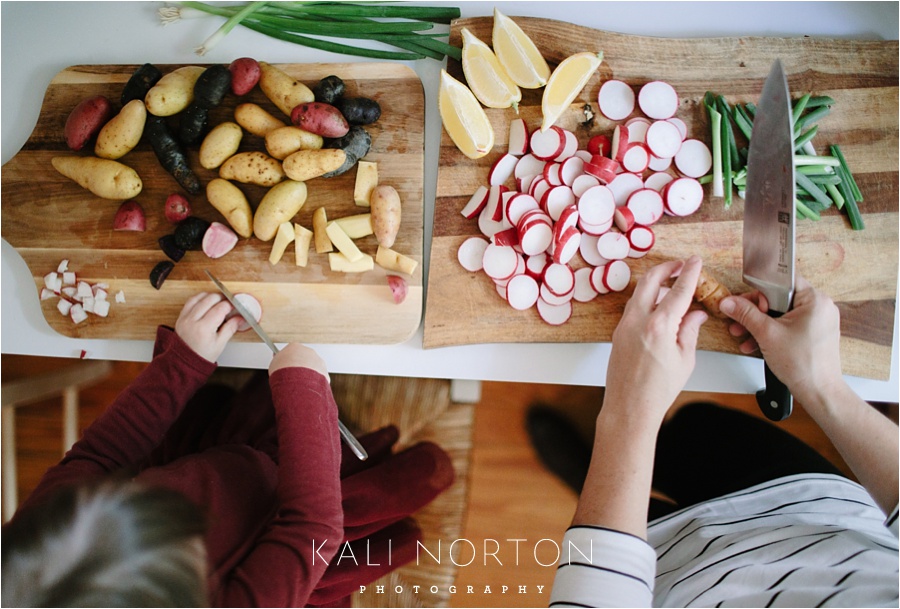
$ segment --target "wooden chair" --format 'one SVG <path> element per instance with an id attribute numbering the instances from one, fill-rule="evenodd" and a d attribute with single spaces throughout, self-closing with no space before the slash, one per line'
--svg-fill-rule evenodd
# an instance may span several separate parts
<path id="1" fill-rule="evenodd" d="M 62 395 L 62 410 L 63 427 L 62 450 L 63 456 L 78 439 L 78 413 L 79 391 L 83 388 L 94 384 L 109 376 L 113 366 L 107 361 L 78 361 L 71 365 L 65 365 L 54 371 L 36 374 L 2 383 L 2 515 L 4 523 L 11 518 L 18 506 L 18 497 L 16 455 L 15 407 Z"/>

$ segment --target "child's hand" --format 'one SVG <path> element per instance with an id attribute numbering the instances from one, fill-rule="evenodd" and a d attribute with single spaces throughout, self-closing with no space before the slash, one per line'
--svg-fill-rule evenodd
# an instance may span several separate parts
<path id="1" fill-rule="evenodd" d="M 215 362 L 221 354 L 227 343 L 236 332 L 242 319 L 237 315 L 225 321 L 225 317 L 234 307 L 218 293 L 200 293 L 191 297 L 185 304 L 175 324 L 176 334 L 196 353 L 211 362 Z"/>
<path id="2" fill-rule="evenodd" d="M 274 357 L 269 367 L 269 371 L 270 375 L 278 369 L 292 367 L 299 367 L 308 368 L 324 376 L 330 383 L 330 378 L 325 363 L 321 358 L 314 350 L 299 343 L 290 343 Z"/>

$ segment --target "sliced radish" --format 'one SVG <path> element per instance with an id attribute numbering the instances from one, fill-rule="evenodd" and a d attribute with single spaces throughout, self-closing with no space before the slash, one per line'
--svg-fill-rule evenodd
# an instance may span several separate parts
<path id="1" fill-rule="evenodd" d="M 118 303 L 124 303 L 126 302 L 126 298 L 124 292 L 125 291 L 120 290 L 116 293 L 115 297 L 115 301 Z"/>
<path id="2" fill-rule="evenodd" d="M 628 252 L 630 248 L 630 243 L 628 239 L 624 234 L 617 232 L 607 232 L 599 237 L 597 243 L 597 249 L 600 256 L 607 261 L 623 260 L 628 256 Z"/>
<path id="3" fill-rule="evenodd" d="M 543 274 L 546 267 L 550 262 L 550 260 L 546 253 L 543 253 L 531 256 L 528 256 L 525 262 L 526 264 L 525 273 L 538 280 L 542 280 Z"/>
<path id="4" fill-rule="evenodd" d="M 614 222 L 617 228 L 624 233 L 627 233 L 635 224 L 635 220 L 634 215 L 630 209 L 627 206 L 617 207 L 614 217 Z"/>
<path id="5" fill-rule="evenodd" d="M 529 141 L 529 134 L 526 122 L 521 118 L 516 118 L 511 121 L 509 130 L 508 145 L 508 153 L 519 157 L 527 153 Z"/>
<path id="6" fill-rule="evenodd" d="M 471 219 L 480 213 L 486 204 L 488 199 L 489 188 L 485 186 L 479 186 L 461 211 L 461 214 L 468 219 Z"/>
<path id="7" fill-rule="evenodd" d="M 665 119 L 674 124 L 681 134 L 682 142 L 687 136 L 687 127 L 685 123 L 682 119 L 675 117 L 671 117 L 673 118 Z"/>
<path id="8" fill-rule="evenodd" d="M 592 155 L 597 155 L 607 157 L 609 156 L 611 148 L 611 142 L 608 136 L 601 134 L 592 137 L 589 141 L 587 147 L 587 151 Z M 588 157 L 587 161 L 591 161 Z"/>
<path id="9" fill-rule="evenodd" d="M 628 129 L 628 139 L 629 143 L 645 143 L 646 139 L 646 134 L 651 124 L 651 121 L 643 117 L 635 117 L 626 122 L 625 124 Z"/>
<path id="10" fill-rule="evenodd" d="M 57 304 L 57 308 L 62 315 L 67 316 L 69 315 L 72 307 L 73 303 L 61 297 Z"/>
<path id="11" fill-rule="evenodd" d="M 77 290 L 76 295 L 78 298 L 93 297 L 93 290 L 90 284 L 85 281 L 79 281 L 77 285 Z"/>
<path id="12" fill-rule="evenodd" d="M 596 178 L 599 184 L 606 185 L 613 181 L 616 177 L 616 172 L 600 166 L 592 162 L 587 162 L 584 167 L 584 171 L 589 175 Z"/>
<path id="13" fill-rule="evenodd" d="M 82 305 L 77 303 L 72 305 L 69 311 L 69 315 L 72 321 L 76 324 L 78 324 L 84 321 L 88 318 L 88 313 L 84 309 Z"/>
<path id="14" fill-rule="evenodd" d="M 597 246 L 598 236 L 583 233 L 580 242 L 579 252 L 582 258 L 585 262 L 593 267 L 605 265 L 608 261 L 600 255 Z"/>
<path id="15" fill-rule="evenodd" d="M 642 258 L 648 254 L 649 250 L 638 250 L 631 247 L 628 257 L 633 259 Z"/>
<path id="16" fill-rule="evenodd" d="M 559 174 L 563 184 L 571 187 L 577 178 L 584 175 L 584 161 L 580 158 L 576 156 L 571 156 L 563 161 L 559 170 Z"/>
<path id="17" fill-rule="evenodd" d="M 657 190 L 643 188 L 636 191 L 629 196 L 626 205 L 631 211 L 634 216 L 636 224 L 647 226 L 651 225 L 660 219 L 663 215 L 664 207 L 662 196 Z"/>
<path id="18" fill-rule="evenodd" d="M 43 286 L 40 293 L 40 300 L 46 300 L 56 298 L 58 295 L 54 292 Z"/>
<path id="19" fill-rule="evenodd" d="M 496 222 L 503 222 L 505 218 L 505 202 L 509 199 L 505 195 L 510 192 L 506 186 L 502 185 L 496 185 L 491 187 L 491 193 L 489 193 L 489 197 L 499 197 L 499 200 L 493 208 L 492 220 Z"/>
<path id="20" fill-rule="evenodd" d="M 533 175 L 542 175 L 546 161 L 541 160 L 530 154 L 526 154 L 519 158 L 514 171 L 514 176 L 518 178 Z"/>
<path id="21" fill-rule="evenodd" d="M 258 323 L 262 317 L 262 308 L 261 304 L 255 297 L 248 293 L 241 292 L 234 295 L 234 297 L 252 317 Z M 242 318 L 237 330 L 241 332 L 249 330 L 251 326 Z M 239 315 L 234 308 L 226 317 L 226 319 Z"/>
<path id="22" fill-rule="evenodd" d="M 496 280 L 508 279 L 514 275 L 518 265 L 519 255 L 512 247 L 493 244 L 489 244 L 485 249 L 483 257 L 483 269 L 488 276 Z"/>
<path id="23" fill-rule="evenodd" d="M 67 259 L 62 259 L 59 264 L 56 272 L 59 274 L 63 274 L 64 273 L 68 270 L 68 266 L 69 260 Z"/>
<path id="24" fill-rule="evenodd" d="M 573 293 L 573 299 L 578 302 L 588 302 L 597 297 L 598 293 L 594 288 L 591 282 L 591 274 L 594 268 L 588 267 L 584 267 L 575 271 L 575 289 Z"/>
<path id="25" fill-rule="evenodd" d="M 540 283 L 540 298 L 548 304 L 555 305 L 561 305 L 570 302 L 574 297 L 574 289 L 567 294 L 562 296 L 554 294 L 550 291 L 545 283 Z"/>
<path id="26" fill-rule="evenodd" d="M 676 216 L 687 216 L 697 211 L 701 205 L 703 201 L 704 194 L 702 185 L 695 178 L 678 178 L 670 183 L 667 187 L 665 193 L 665 201 L 666 209 Z"/>
<path id="27" fill-rule="evenodd" d="M 501 286 L 506 287 L 513 278 L 517 276 L 525 274 L 526 265 L 525 260 L 523 256 L 517 253 L 517 263 L 516 268 L 512 275 L 506 278 L 502 279 L 493 279 L 494 283 Z"/>
<path id="28" fill-rule="evenodd" d="M 683 140 L 682 136 L 676 125 L 669 121 L 665 120 L 658 120 L 651 124 L 646 133 L 646 144 L 652 154 L 659 158 L 673 158 L 681 147 Z"/>
<path id="29" fill-rule="evenodd" d="M 560 305 L 552 305 L 540 298 L 537 303 L 537 307 L 540 317 L 548 324 L 556 326 L 564 324 L 570 319 L 572 312 L 571 301 Z"/>
<path id="30" fill-rule="evenodd" d="M 541 160 L 548 161 L 553 159 L 565 150 L 566 138 L 561 129 L 555 128 L 551 128 L 544 131 L 536 130 L 531 134 L 529 143 L 531 152 L 535 157 Z"/>
<path id="31" fill-rule="evenodd" d="M 640 225 L 635 225 L 627 234 L 631 249 L 641 252 L 646 252 L 650 250 L 655 243 L 655 235 L 651 228 Z"/>
<path id="32" fill-rule="evenodd" d="M 582 174 L 575 179 L 571 185 L 573 192 L 577 198 L 580 198 L 584 192 L 591 188 L 600 184 L 599 180 L 594 176 L 587 174 Z"/>
<path id="33" fill-rule="evenodd" d="M 564 185 L 560 174 L 560 163 L 553 161 L 546 163 L 544 170 L 543 176 L 548 183 L 553 186 L 557 186 Z"/>
<path id="34" fill-rule="evenodd" d="M 60 290 L 61 295 L 73 300 L 77 299 L 77 289 L 73 286 L 65 286 Z"/>
<path id="35" fill-rule="evenodd" d="M 667 119 L 673 117 L 678 108 L 679 102 L 677 93 L 673 87 L 667 83 L 662 81 L 652 81 L 645 84 L 641 89 L 638 95 L 638 104 L 645 115 L 653 119 Z"/>
<path id="36" fill-rule="evenodd" d="M 611 144 L 610 158 L 621 162 L 621 158 L 625 153 L 629 139 L 628 127 L 622 125 L 617 125 L 614 129 Z"/>
<path id="37" fill-rule="evenodd" d="M 514 247 L 519 245 L 518 233 L 516 228 L 512 227 L 495 233 L 491 242 L 497 245 Z"/>
<path id="38" fill-rule="evenodd" d="M 100 284 L 95 284 L 92 286 L 93 290 L 94 298 L 98 300 L 106 300 L 108 296 L 108 292 L 103 288 L 98 285 Z"/>
<path id="39" fill-rule="evenodd" d="M 557 296 L 565 296 L 571 293 L 574 288 L 574 271 L 566 264 L 551 262 L 545 269 L 543 277 L 543 283 L 551 293 Z"/>
<path id="40" fill-rule="evenodd" d="M 506 286 L 495 282 L 495 289 L 497 293 L 504 301 L 508 303 L 507 298 L 507 293 Z"/>
<path id="41" fill-rule="evenodd" d="M 632 193 L 644 187 L 643 181 L 641 177 L 635 174 L 626 172 L 617 175 L 614 180 L 606 186 L 612 191 L 616 205 L 621 206 L 625 205 Z"/>
<path id="42" fill-rule="evenodd" d="M 580 219 L 585 224 L 597 226 L 601 226 L 612 220 L 616 207 L 616 203 L 613 193 L 608 186 L 599 185 L 586 190 L 578 200 L 578 208 Z"/>
<path id="43" fill-rule="evenodd" d="M 566 230 L 577 226 L 580 216 L 576 205 L 572 205 L 563 210 L 556 224 L 562 227 L 560 230 L 564 232 Z"/>
<path id="44" fill-rule="evenodd" d="M 641 173 L 648 168 L 650 157 L 650 152 L 643 143 L 636 142 L 629 144 L 621 160 L 622 165 L 625 171 L 633 173 Z"/>
<path id="45" fill-rule="evenodd" d="M 548 190 L 541 202 L 542 206 L 550 217 L 554 222 L 558 220 L 563 210 L 575 204 L 576 200 L 574 193 L 570 187 L 563 185 L 555 186 Z"/>
<path id="46" fill-rule="evenodd" d="M 580 231 L 574 227 L 569 227 L 562 231 L 563 223 L 557 223 L 555 229 L 558 229 L 554 238 L 554 248 L 552 258 L 555 263 L 567 265 L 579 250 L 581 235 Z"/>
<path id="47" fill-rule="evenodd" d="M 649 188 L 661 192 L 663 187 L 675 179 L 671 174 L 661 171 L 652 174 L 645 179 L 644 184 L 645 188 Z"/>
<path id="48" fill-rule="evenodd" d="M 598 105 L 602 114 L 612 121 L 621 120 L 627 117 L 633 112 L 635 105 L 635 94 L 633 89 L 626 83 L 620 80 L 613 79 L 605 82 L 600 88 L 598 95 Z"/>
<path id="49" fill-rule="evenodd" d="M 485 250 L 490 243 L 481 237 L 468 237 L 460 246 L 457 253 L 458 260 L 463 268 L 471 272 L 476 272 L 482 270 L 483 266 L 483 259 Z"/>
<path id="50" fill-rule="evenodd" d="M 499 187 L 491 187 L 487 202 L 479 215 L 478 225 L 480 230 L 484 236 L 491 238 L 497 232 L 507 228 L 502 221 L 494 220 L 501 202 L 501 199 Z M 502 207 L 499 211 L 502 219 Z"/>
<path id="51" fill-rule="evenodd" d="M 651 154 L 650 161 L 647 168 L 655 172 L 662 172 L 667 170 L 671 166 L 673 162 L 673 158 L 660 158 L 655 156 Z"/>
<path id="52" fill-rule="evenodd" d="M 542 201 L 543 197 L 549 189 L 554 187 L 542 176 L 536 179 L 532 186 L 530 194 L 539 202 Z"/>
<path id="53" fill-rule="evenodd" d="M 94 314 L 100 317 L 107 317 L 109 313 L 110 308 L 110 304 L 107 300 L 103 299 L 96 299 L 93 306 L 93 310 Z"/>
<path id="54" fill-rule="evenodd" d="M 67 286 L 76 285 L 77 281 L 76 273 L 70 271 L 66 271 L 62 273 L 62 285 Z"/>
<path id="55" fill-rule="evenodd" d="M 519 177 L 515 178 L 516 190 L 521 193 L 529 193 L 532 182 L 539 176 L 535 175 L 531 175 L 527 176 Z"/>
<path id="56" fill-rule="evenodd" d="M 605 266 L 602 278 L 603 283 L 610 292 L 620 292 L 627 288 L 630 282 L 631 276 L 631 270 L 627 263 L 622 260 L 614 260 Z"/>
<path id="57" fill-rule="evenodd" d="M 552 243 L 553 233 L 550 222 L 535 221 L 525 226 L 524 229 L 520 229 L 519 240 L 521 249 L 525 255 L 532 256 L 546 252 Z"/>
<path id="58" fill-rule="evenodd" d="M 538 203 L 531 195 L 524 193 L 515 193 L 508 201 L 506 205 L 506 218 L 514 226 L 518 224 L 519 220 L 524 213 L 528 211 L 541 209 Z"/>
<path id="59" fill-rule="evenodd" d="M 594 267 L 591 272 L 590 279 L 591 286 L 600 294 L 606 294 L 610 291 L 603 281 L 603 276 L 607 266 L 605 265 Z"/>
<path id="60" fill-rule="evenodd" d="M 94 313 L 94 303 L 95 301 L 93 297 L 84 297 L 81 302 L 83 309 L 86 313 Z"/>
<path id="61" fill-rule="evenodd" d="M 572 157 L 578 149 L 578 141 L 577 137 L 573 132 L 563 129 L 562 129 L 565 140 L 564 148 L 554 159 L 555 161 L 560 162 Z"/>
<path id="62" fill-rule="evenodd" d="M 528 274 L 514 276 L 506 286 L 506 297 L 511 307 L 517 310 L 526 310 L 535 305 L 539 297 L 539 286 L 536 280 Z"/>
<path id="63" fill-rule="evenodd" d="M 586 163 L 590 162 L 593 155 L 590 151 L 582 149 L 576 150 L 575 156 L 580 158 Z"/>
<path id="64" fill-rule="evenodd" d="M 674 158 L 676 166 L 679 172 L 688 177 L 698 178 L 708 173 L 712 165 L 712 156 L 710 150 L 704 142 L 696 139 L 687 139 L 682 144 L 680 149 Z"/>
<path id="65" fill-rule="evenodd" d="M 515 169 L 519 161 L 519 157 L 506 153 L 498 158 L 489 170 L 488 181 L 491 186 L 505 184 L 513 175 Z"/>
<path id="66" fill-rule="evenodd" d="M 46 288 L 56 293 L 59 293 L 62 287 L 62 279 L 59 273 L 55 272 L 50 272 L 44 276 L 44 284 Z"/>
<path id="67" fill-rule="evenodd" d="M 609 222 L 602 224 L 595 224 L 587 223 L 582 220 L 579 220 L 579 227 L 583 232 L 583 233 L 595 236 L 599 236 L 609 231 L 613 225 L 613 221 L 611 218 Z"/>

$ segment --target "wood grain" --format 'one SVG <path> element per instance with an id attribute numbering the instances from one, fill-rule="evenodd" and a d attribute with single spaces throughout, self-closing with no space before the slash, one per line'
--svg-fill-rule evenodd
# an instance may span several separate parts
<path id="1" fill-rule="evenodd" d="M 50 158 L 71 153 L 64 145 L 63 126 L 70 110 L 85 97 L 104 94 L 117 104 L 123 87 L 137 65 L 72 66 L 59 73 L 49 84 L 35 129 L 19 153 L 2 167 L 3 209 L 2 236 L 21 254 L 40 289 L 45 274 L 55 270 L 61 259 L 70 259 L 70 268 L 90 282 L 109 282 L 112 294 L 122 289 L 128 303 L 112 305 L 108 319 L 93 317 L 77 326 L 57 312 L 55 299 L 41 303 L 45 318 L 53 329 L 66 336 L 86 338 L 153 339 L 157 324 L 173 324 L 185 300 L 195 292 L 215 290 L 203 272 L 207 268 L 234 291 L 252 292 L 264 305 L 263 325 L 276 342 L 351 343 L 397 344 L 412 335 L 420 324 L 423 299 L 423 232 L 424 94 L 420 79 L 409 67 L 386 63 L 358 64 L 282 64 L 278 66 L 310 86 L 330 73 L 345 80 L 348 96 L 366 96 L 377 100 L 383 109 L 381 120 L 367 128 L 374 142 L 366 160 L 378 162 L 381 183 L 394 185 L 404 202 L 401 229 L 393 249 L 421 262 L 411 278 L 409 294 L 403 305 L 395 305 L 382 268 L 359 274 L 331 273 L 326 256 L 311 252 L 308 268 L 295 266 L 292 245 L 278 266 L 267 262 L 271 245 L 254 238 L 242 240 L 227 256 L 213 261 L 200 252 L 189 252 L 177 265 L 160 291 L 153 289 L 148 278 L 153 265 L 166 258 L 157 245 L 158 239 L 174 229 L 163 217 L 163 203 L 171 192 L 183 192 L 158 162 L 146 141 L 120 160 L 138 171 L 145 186 L 137 199 L 147 213 L 147 230 L 142 233 L 113 232 L 112 220 L 119 203 L 98 198 L 52 170 Z M 365 212 L 353 202 L 354 169 L 339 177 L 308 181 L 309 199 L 294 221 L 311 228 L 312 211 L 325 204 L 330 219 Z M 236 104 L 253 101 L 288 122 L 257 88 L 240 99 L 231 94 L 211 113 L 210 124 L 232 119 Z M 225 221 L 202 194 L 190 198 L 194 214 L 211 221 Z M 199 167 L 197 145 L 188 150 L 189 161 L 204 185 L 218 174 Z M 254 208 L 264 194 L 264 188 L 239 184 Z M 263 139 L 246 133 L 240 150 L 264 150 Z M 377 246 L 373 236 L 358 241 L 361 250 L 374 256 Z M 244 333 L 235 340 L 256 341 L 252 333 Z M 179 66 L 159 65 L 164 73 Z"/>
<path id="2" fill-rule="evenodd" d="M 681 97 L 677 116 L 685 121 L 692 136 L 708 141 L 708 127 L 701 100 L 707 89 L 726 96 L 730 102 L 756 101 L 773 59 L 782 58 L 792 91 L 833 96 L 837 100 L 831 114 L 821 121 L 816 141 L 820 152 L 826 144 L 840 144 L 866 199 L 860 207 L 866 222 L 865 231 L 852 231 L 844 215 L 830 209 L 819 222 L 799 221 L 797 232 L 798 272 L 833 297 L 843 311 L 842 355 L 845 373 L 875 379 L 889 378 L 898 265 L 898 43 L 811 39 L 757 38 L 665 39 L 616 34 L 544 19 L 519 18 L 515 19 L 535 41 L 552 66 L 577 51 L 604 51 L 604 62 L 557 124 L 576 133 L 582 146 L 596 133 L 611 134 L 615 123 L 600 115 L 595 100 L 600 83 L 615 77 L 637 87 L 656 78 L 672 83 Z M 656 247 L 643 259 L 629 261 L 633 271 L 632 285 L 624 293 L 602 296 L 589 303 L 575 303 L 573 317 L 564 326 L 552 327 L 542 323 L 535 310 L 516 312 L 499 299 L 487 276 L 465 272 L 456 261 L 456 249 L 467 236 L 479 234 L 476 222 L 463 218 L 459 212 L 477 186 L 486 183 L 488 168 L 504 151 L 513 110 L 486 110 L 495 131 L 495 149 L 485 157 L 473 161 L 460 154 L 444 131 L 441 146 L 424 333 L 425 348 L 460 344 L 518 342 L 609 342 L 636 280 L 648 267 L 663 260 L 700 254 L 707 268 L 735 293 L 748 290 L 741 280 L 742 201 L 725 210 L 721 198 L 708 197 L 700 211 L 689 218 L 665 218 L 655 225 Z M 700 349 L 738 354 L 738 345 L 722 322 L 712 321 L 704 326 L 699 342 Z M 490 41 L 492 18 L 475 18 L 453 22 L 450 42 L 459 43 L 462 26 L 483 40 Z M 518 114 L 533 128 L 540 124 L 540 90 L 524 91 Z M 464 80 L 460 64 L 450 60 L 448 72 Z M 584 105 L 591 105 L 593 120 L 585 122 Z M 585 264 L 576 256 L 573 267 Z"/>

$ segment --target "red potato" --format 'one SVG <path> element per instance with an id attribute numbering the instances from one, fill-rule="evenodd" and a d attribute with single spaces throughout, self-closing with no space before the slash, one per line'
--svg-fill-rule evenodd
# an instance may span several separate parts
<path id="1" fill-rule="evenodd" d="M 291 120 L 293 125 L 312 133 L 329 138 L 341 138 L 349 132 L 349 124 L 336 107 L 320 102 L 313 102 L 298 105 L 291 111 Z"/>
<path id="2" fill-rule="evenodd" d="M 237 243 L 239 239 L 237 234 L 227 226 L 218 222 L 212 222 L 204 234 L 202 241 L 202 251 L 210 258 L 215 259 L 220 258 L 232 250 Z"/>
<path id="3" fill-rule="evenodd" d="M 66 121 L 64 131 L 66 142 L 70 149 L 76 151 L 81 150 L 92 138 L 96 136 L 113 114 L 112 104 L 106 97 L 99 95 L 84 100 L 75 107 L 69 115 Z"/>
<path id="4" fill-rule="evenodd" d="M 188 200 L 182 194 L 174 193 L 168 196 L 165 203 L 165 217 L 171 223 L 176 224 L 180 222 L 191 215 L 191 206 Z"/>
<path id="5" fill-rule="evenodd" d="M 386 278 L 391 291 L 394 302 L 399 305 L 406 299 L 408 292 L 408 285 L 406 280 L 400 276 L 392 275 L 388 275 Z"/>
<path id="6" fill-rule="evenodd" d="M 136 231 L 140 232 L 146 230 L 146 220 L 144 212 L 140 204 L 134 201 L 125 201 L 118 209 L 114 218 L 113 229 L 117 231 Z"/>
<path id="7" fill-rule="evenodd" d="M 228 66 L 232 76 L 231 83 L 231 87 L 232 91 L 235 95 L 242 96 L 248 93 L 255 87 L 259 80 L 260 76 L 260 67 L 258 62 L 254 59 L 248 57 L 244 57 L 235 60 Z"/>

